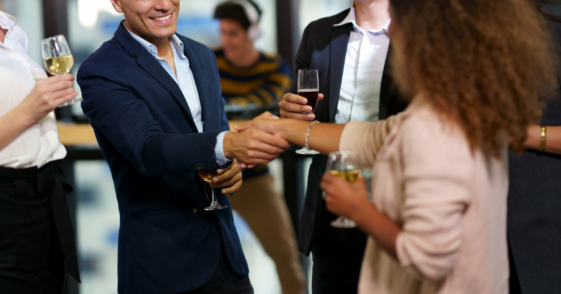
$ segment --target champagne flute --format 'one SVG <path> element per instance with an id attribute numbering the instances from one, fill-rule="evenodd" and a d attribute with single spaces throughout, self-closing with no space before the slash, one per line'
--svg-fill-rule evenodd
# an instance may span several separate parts
<path id="1" fill-rule="evenodd" d="M 204 208 L 205 211 L 209 211 L 225 209 L 229 207 L 228 206 L 219 204 L 215 196 L 215 190 L 211 188 L 212 195 L 212 199 L 211 203 L 208 207 Z M 212 170 L 208 171 L 201 171 L 200 170 L 199 175 L 202 179 L 210 184 L 212 180 L 213 177 L 217 175 L 216 171 Z"/>
<path id="2" fill-rule="evenodd" d="M 75 63 L 67 41 L 64 35 L 57 35 L 57 36 L 46 38 L 41 41 L 42 56 L 46 70 L 52 75 L 60 75 L 69 73 Z M 58 106 L 59 107 L 68 106 L 83 100 L 82 98 L 75 98 Z"/>
<path id="3" fill-rule="evenodd" d="M 354 151 L 339 151 L 335 152 L 332 152 L 329 154 L 326 172 L 331 175 L 336 175 L 349 182 L 355 182 L 358 178 L 360 174 L 360 171 L 357 166 L 357 153 Z M 340 216 L 335 220 L 331 223 L 332 227 L 344 229 L 357 227 L 354 221 L 344 217 Z"/>
<path id="4" fill-rule="evenodd" d="M 309 113 L 314 113 L 317 106 L 319 93 L 319 84 L 318 69 L 300 69 L 298 73 L 297 90 L 297 94 L 307 99 L 307 105 L 312 107 L 312 111 Z M 319 152 L 304 147 L 304 148 L 297 150 L 296 153 L 304 155 L 312 155 L 319 154 Z"/>

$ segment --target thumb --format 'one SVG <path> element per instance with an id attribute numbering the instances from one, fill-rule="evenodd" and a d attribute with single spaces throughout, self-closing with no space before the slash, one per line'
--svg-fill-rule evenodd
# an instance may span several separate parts
<path id="1" fill-rule="evenodd" d="M 318 96 L 318 101 L 322 100 L 324 97 L 324 95 L 320 93 Z"/>

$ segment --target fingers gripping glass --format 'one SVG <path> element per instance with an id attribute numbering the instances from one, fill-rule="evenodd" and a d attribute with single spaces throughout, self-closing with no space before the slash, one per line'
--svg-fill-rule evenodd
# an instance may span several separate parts
<path id="1" fill-rule="evenodd" d="M 211 203 L 208 207 L 204 208 L 205 211 L 209 211 L 225 209 L 229 207 L 228 206 L 219 204 L 215 196 L 215 191 L 211 187 L 212 199 Z M 201 171 L 200 170 L 199 175 L 202 179 L 210 184 L 212 180 L 213 177 L 217 175 L 216 171 L 210 171 Z"/>
<path id="2" fill-rule="evenodd" d="M 314 113 L 318 102 L 319 90 L 319 86 L 318 69 L 300 69 L 298 73 L 297 90 L 297 94 L 307 99 L 307 105 L 313 109 L 310 113 Z M 310 155 L 319 154 L 319 152 L 304 147 L 304 148 L 297 150 L 296 153 L 306 155 Z"/>
<path id="3" fill-rule="evenodd" d="M 353 151 L 339 151 L 335 152 L 331 152 L 328 157 L 328 161 L 326 171 L 328 174 L 338 176 L 347 181 L 352 183 L 358 179 L 360 172 L 357 166 L 357 153 Z M 350 228 L 355 228 L 356 226 L 354 221 L 344 217 L 340 216 L 330 224 L 334 227 L 343 229 Z"/>
<path id="4" fill-rule="evenodd" d="M 57 36 L 46 38 L 41 41 L 41 48 L 44 64 L 47 71 L 52 75 L 60 75 L 69 73 L 75 63 L 67 41 L 63 35 L 57 35 Z M 82 101 L 82 98 L 76 98 L 57 106 L 60 107 L 67 106 Z"/>

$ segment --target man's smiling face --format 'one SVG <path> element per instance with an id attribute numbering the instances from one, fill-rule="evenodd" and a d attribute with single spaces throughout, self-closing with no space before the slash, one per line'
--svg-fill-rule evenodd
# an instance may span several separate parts
<path id="1" fill-rule="evenodd" d="M 123 13 L 125 17 L 125 23 L 128 29 L 149 42 L 154 43 L 158 40 L 172 36 L 176 32 L 177 24 L 177 19 L 179 11 L 179 0 L 110 0 L 117 12 Z"/>

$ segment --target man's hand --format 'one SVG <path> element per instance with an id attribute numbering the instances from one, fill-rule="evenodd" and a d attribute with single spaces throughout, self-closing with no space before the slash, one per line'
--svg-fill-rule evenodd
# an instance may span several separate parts
<path id="1" fill-rule="evenodd" d="M 280 114 L 282 118 L 290 118 L 294 119 L 311 121 L 315 119 L 315 115 L 312 113 L 312 107 L 307 105 L 307 99 L 301 96 L 296 95 L 294 94 L 288 93 L 283 96 L 281 101 L 279 102 Z M 324 94 L 319 94 L 318 98 L 318 102 L 324 98 Z"/>
<path id="2" fill-rule="evenodd" d="M 218 188 L 225 188 L 221 190 L 221 194 L 229 195 L 234 193 L 239 190 L 242 184 L 242 176 L 241 169 L 236 160 L 234 159 L 231 165 L 224 169 L 217 169 L 217 175 L 212 178 L 212 182 L 210 184 L 211 188 L 215 189 Z"/>
<path id="3" fill-rule="evenodd" d="M 245 164 L 250 165 L 268 163 L 285 151 L 290 145 L 287 141 L 277 136 L 272 135 L 263 131 L 255 129 L 248 129 L 238 133 L 230 132 L 226 133 L 224 137 L 224 153 L 227 158 L 232 159 L 236 159 Z"/>

